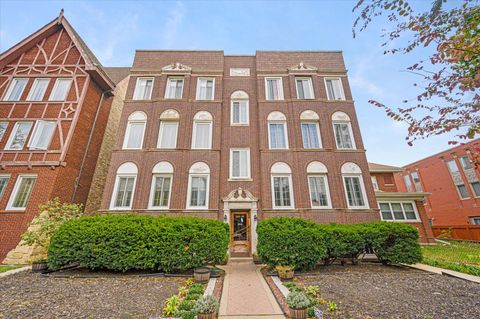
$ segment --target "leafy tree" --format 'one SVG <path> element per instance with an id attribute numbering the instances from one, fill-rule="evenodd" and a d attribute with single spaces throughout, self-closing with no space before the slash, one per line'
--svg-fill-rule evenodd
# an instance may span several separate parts
<path id="1" fill-rule="evenodd" d="M 412 100 L 404 100 L 401 106 L 388 106 L 378 101 L 370 100 L 369 103 L 385 110 L 387 115 L 397 121 L 403 121 L 409 125 L 406 140 L 410 146 L 416 140 L 455 131 L 456 140 L 448 142 L 455 145 L 460 141 L 467 141 L 476 137 L 480 132 L 480 97 L 479 93 L 480 81 L 480 8 L 478 0 L 449 1 L 443 0 L 434 0 L 430 9 L 424 12 L 416 12 L 407 0 L 359 0 L 353 9 L 358 15 L 353 24 L 353 36 L 366 29 L 369 24 L 383 14 L 387 15 L 388 19 L 393 25 L 393 29 L 384 32 L 383 36 L 387 40 L 381 45 L 386 47 L 384 54 L 411 53 L 423 47 L 430 47 L 435 49 L 429 56 L 408 67 L 407 71 L 419 76 L 421 80 L 413 84 L 421 89 L 421 93 Z M 408 39 L 405 45 L 396 46 L 397 39 Z M 387 45 L 393 45 L 393 48 L 388 48 Z"/>

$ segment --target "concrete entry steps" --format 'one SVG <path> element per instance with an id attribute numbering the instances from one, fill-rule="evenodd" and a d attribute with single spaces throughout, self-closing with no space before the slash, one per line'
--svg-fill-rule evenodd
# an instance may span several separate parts
<path id="1" fill-rule="evenodd" d="M 220 304 L 219 315 L 219 319 L 250 319 L 254 318 L 271 319 L 284 319 L 285 317 L 281 309 L 262 275 L 260 271 L 260 266 L 255 265 L 252 258 L 231 258 L 226 266 L 221 267 L 226 271 Z"/>

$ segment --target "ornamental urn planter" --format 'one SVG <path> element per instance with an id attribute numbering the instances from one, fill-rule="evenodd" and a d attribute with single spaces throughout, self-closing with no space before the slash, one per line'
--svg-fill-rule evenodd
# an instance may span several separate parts
<path id="1" fill-rule="evenodd" d="M 37 261 L 33 261 L 32 264 L 32 271 L 35 272 L 40 272 L 44 271 L 48 269 L 47 262 L 46 260 L 41 260 Z"/>
<path id="2" fill-rule="evenodd" d="M 293 319 L 306 319 L 307 317 L 307 308 L 299 309 L 295 309 L 289 308 L 290 317 Z"/>
<path id="3" fill-rule="evenodd" d="M 198 313 L 197 314 L 197 319 L 216 319 L 217 317 L 217 313 L 202 314 Z"/>
<path id="4" fill-rule="evenodd" d="M 276 268 L 279 278 L 283 281 L 289 281 L 293 279 L 294 277 L 294 270 L 292 267 L 286 266 L 277 266 Z"/>
<path id="5" fill-rule="evenodd" d="M 211 271 L 210 268 L 204 267 L 199 267 L 194 269 L 194 278 L 195 282 L 202 283 L 208 282 L 210 278 Z"/>

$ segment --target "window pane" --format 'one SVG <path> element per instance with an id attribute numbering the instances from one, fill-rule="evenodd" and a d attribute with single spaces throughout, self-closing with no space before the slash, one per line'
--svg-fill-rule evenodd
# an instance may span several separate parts
<path id="1" fill-rule="evenodd" d="M 19 177 L 20 179 L 20 184 L 16 193 L 15 196 L 14 200 L 12 204 L 12 208 L 24 208 L 26 207 L 33 188 L 36 178 L 37 177 Z"/>
<path id="2" fill-rule="evenodd" d="M 314 206 L 328 206 L 328 200 L 326 188 L 326 177 L 320 176 L 316 177 L 309 177 L 310 194 L 311 200 L 311 205 Z"/>
<path id="3" fill-rule="evenodd" d="M 162 148 L 175 148 L 176 146 L 177 134 L 178 126 L 178 122 L 161 122 L 160 137 L 160 143 L 159 147 Z"/>
<path id="4" fill-rule="evenodd" d="M 411 182 L 409 175 L 404 175 L 403 177 L 407 190 L 407 192 L 412 192 L 413 190 Z"/>
<path id="5" fill-rule="evenodd" d="M 144 129 L 145 127 L 145 122 L 129 122 L 128 124 L 129 128 L 127 130 L 128 134 L 126 148 L 131 149 L 137 149 L 142 147 Z"/>
<path id="6" fill-rule="evenodd" d="M 274 198 L 275 206 L 280 207 L 287 207 L 291 206 L 290 190 L 289 179 L 288 177 L 274 177 Z"/>
<path id="7" fill-rule="evenodd" d="M 27 100 L 32 101 L 39 101 L 43 100 L 43 98 L 49 82 L 49 79 L 35 79 L 34 83 L 29 94 L 27 98 Z"/>
<path id="8" fill-rule="evenodd" d="M 352 137 L 351 139 L 349 124 L 347 123 L 334 123 L 335 135 L 336 136 L 337 148 L 342 149 L 349 149 L 353 148 Z"/>
<path id="9" fill-rule="evenodd" d="M 409 203 L 403 203 L 403 207 L 405 212 L 406 219 L 412 220 L 416 220 L 417 218 L 414 209 L 413 204 Z"/>
<path id="10" fill-rule="evenodd" d="M 467 170 L 472 168 L 472 166 L 470 162 L 470 161 L 467 156 L 463 156 L 459 158 L 460 160 L 461 166 L 462 164 L 463 169 Z"/>
<path id="11" fill-rule="evenodd" d="M 239 101 L 233 101 L 232 104 L 232 123 L 235 124 L 246 124 L 248 123 L 247 118 L 247 101 L 243 100 Z"/>
<path id="12" fill-rule="evenodd" d="M 302 128 L 302 135 L 304 148 L 318 148 L 320 147 L 319 143 L 318 134 L 317 124 L 313 123 L 303 123 L 301 124 Z"/>
<path id="13" fill-rule="evenodd" d="M 213 100 L 213 89 L 214 83 L 213 79 L 198 79 L 198 89 L 197 98 L 200 100 Z"/>
<path id="14" fill-rule="evenodd" d="M 153 79 L 145 79 L 139 78 L 137 81 L 133 99 L 136 100 L 147 100 L 151 98 L 152 87 L 153 83 Z"/>
<path id="15" fill-rule="evenodd" d="M 372 184 L 374 190 L 377 191 L 379 190 L 378 182 L 377 181 L 376 176 L 371 176 Z"/>
<path id="16" fill-rule="evenodd" d="M 72 79 L 57 79 L 53 90 L 50 96 L 49 100 L 52 101 L 64 101 L 68 95 L 70 88 Z"/>
<path id="17" fill-rule="evenodd" d="M 2 140 L 8 126 L 8 122 L 0 122 L 0 141 Z"/>
<path id="18" fill-rule="evenodd" d="M 272 149 L 281 148 L 286 148 L 285 126 L 283 123 L 271 123 L 269 124 L 270 130 L 270 146 Z"/>
<path id="19" fill-rule="evenodd" d="M 404 220 L 405 218 L 404 214 L 403 213 L 402 205 L 399 203 L 391 203 L 391 205 L 393 212 L 395 220 Z"/>
<path id="20" fill-rule="evenodd" d="M 473 189 L 475 197 L 480 197 L 480 183 L 478 182 L 473 182 L 475 183 L 471 183 L 471 185 Z"/>
<path id="21" fill-rule="evenodd" d="M 168 204 L 170 189 L 171 178 L 169 177 L 159 176 L 155 176 L 154 192 L 154 196 L 152 206 L 155 207 L 168 207 Z"/>
<path id="22" fill-rule="evenodd" d="M 462 199 L 470 197 L 469 196 L 469 194 L 467 188 L 466 189 L 465 185 L 461 184 L 462 185 L 457 185 L 458 190 L 460 194 L 460 196 Z"/>
<path id="23" fill-rule="evenodd" d="M 191 188 L 190 193 L 191 191 L 190 202 L 190 206 L 195 207 L 201 207 L 206 206 L 206 197 L 207 177 L 205 176 L 194 176 L 192 177 L 191 178 Z"/>
<path id="24" fill-rule="evenodd" d="M 2 198 L 7 185 L 9 180 L 9 177 L 7 176 L 1 176 L 0 179 L 0 199 Z"/>
<path id="25" fill-rule="evenodd" d="M 390 205 L 387 203 L 380 203 L 380 208 L 383 220 L 393 220 L 393 216 L 391 211 L 390 209 Z"/>
<path id="26" fill-rule="evenodd" d="M 210 138 L 211 140 L 210 133 L 210 127 L 211 123 L 201 123 L 195 122 L 194 125 L 196 126 L 195 131 L 196 136 L 194 137 L 195 139 L 194 148 L 204 148 L 206 149 L 211 147 Z"/>
<path id="27" fill-rule="evenodd" d="M 305 99 L 304 87 L 304 83 L 303 80 L 299 79 L 297 81 L 296 79 L 297 87 L 298 99 Z"/>
<path id="28" fill-rule="evenodd" d="M 20 100 L 22 94 L 25 88 L 28 81 L 27 79 L 13 79 L 11 84 L 5 96 L 5 100 L 8 101 L 16 101 Z"/>
<path id="29" fill-rule="evenodd" d="M 167 98 L 177 99 L 181 99 L 182 98 L 183 84 L 183 79 L 169 79 L 168 86 L 167 94 Z"/>
<path id="30" fill-rule="evenodd" d="M 455 173 L 459 171 L 458 167 L 455 161 L 456 160 L 451 160 L 447 162 L 447 165 L 451 173 Z"/>
<path id="31" fill-rule="evenodd" d="M 268 79 L 266 80 L 267 90 L 267 100 L 278 100 L 283 99 L 283 96 L 281 96 L 281 80 L 279 79 Z"/>
<path id="32" fill-rule="evenodd" d="M 235 100 L 232 104 L 232 115 L 233 123 L 237 124 L 240 123 L 240 102 L 236 101 Z"/>
<path id="33" fill-rule="evenodd" d="M 135 178 L 136 177 L 120 177 L 118 181 L 117 195 L 116 196 L 115 207 L 130 207 L 133 193 L 133 189 Z"/>
<path id="34" fill-rule="evenodd" d="M 56 122 L 38 121 L 35 129 L 34 134 L 30 142 L 30 148 L 37 149 L 47 149 L 49 145 L 54 132 L 56 126 Z"/>
<path id="35" fill-rule="evenodd" d="M 16 150 L 22 150 L 25 143 L 29 133 L 32 126 L 32 122 L 17 122 L 16 127 L 16 128 L 13 133 L 14 135 L 12 139 L 12 136 L 8 146 L 7 145 L 7 149 Z"/>
<path id="36" fill-rule="evenodd" d="M 365 205 L 361 188 L 360 181 L 359 177 L 345 177 L 345 181 L 346 185 L 348 201 L 349 201 L 349 206 L 356 207 L 360 207 L 365 206 Z"/>
<path id="37" fill-rule="evenodd" d="M 236 150 L 232 151 L 232 177 L 236 178 L 240 177 L 245 178 L 249 177 L 248 168 L 248 151 L 246 150 Z"/>

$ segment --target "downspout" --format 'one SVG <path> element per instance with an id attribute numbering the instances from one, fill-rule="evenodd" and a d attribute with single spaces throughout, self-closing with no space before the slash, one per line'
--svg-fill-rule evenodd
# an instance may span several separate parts
<path id="1" fill-rule="evenodd" d="M 100 110 L 103 104 L 104 98 L 107 93 L 111 92 L 111 90 L 107 90 L 102 92 L 101 98 L 98 104 L 97 109 L 92 127 L 91 131 L 90 132 L 85 151 L 83 155 L 80 168 L 79 173 L 76 179 L 76 181 L 73 192 L 71 198 L 71 202 L 73 202 L 76 195 L 77 190 L 79 186 L 85 163 L 89 148 L 92 140 Z"/>

